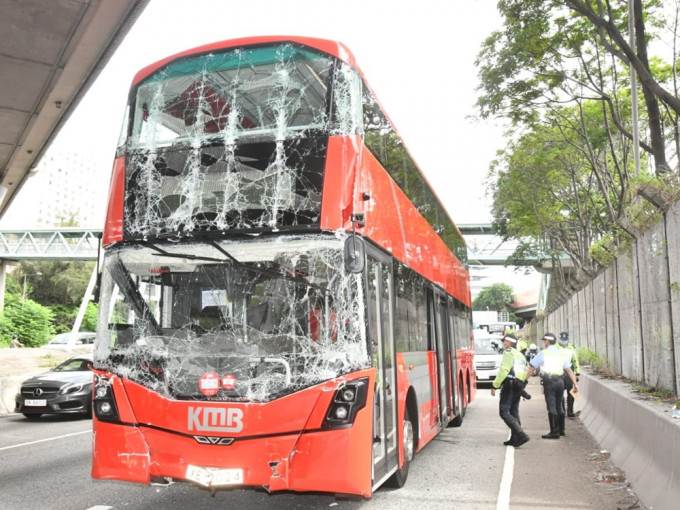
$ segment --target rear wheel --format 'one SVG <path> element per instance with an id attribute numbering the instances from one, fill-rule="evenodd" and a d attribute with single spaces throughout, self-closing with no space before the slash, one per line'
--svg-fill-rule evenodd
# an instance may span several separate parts
<path id="1" fill-rule="evenodd" d="M 458 387 L 458 400 L 456 408 L 456 417 L 449 424 L 454 427 L 459 427 L 462 425 L 465 414 L 466 408 L 464 404 L 464 398 L 463 396 L 464 388 L 462 380 L 459 380 Z"/>
<path id="2" fill-rule="evenodd" d="M 387 480 L 386 485 L 392 487 L 400 488 L 404 486 L 408 477 L 409 468 L 415 452 L 415 437 L 413 424 L 409 417 L 408 408 L 404 412 L 403 430 L 402 433 L 402 448 L 404 459 L 404 464 Z"/>

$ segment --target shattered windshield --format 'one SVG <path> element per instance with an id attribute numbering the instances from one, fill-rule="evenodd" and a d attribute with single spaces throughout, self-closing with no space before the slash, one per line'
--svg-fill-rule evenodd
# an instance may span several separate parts
<path id="1" fill-rule="evenodd" d="M 102 278 L 99 327 L 95 351 L 96 366 L 128 378 L 170 398 L 185 400 L 267 401 L 355 370 L 370 366 L 367 352 L 361 275 L 344 273 L 340 240 L 327 238 L 322 240 L 298 239 L 242 242 L 192 243 L 117 247 L 107 252 Z"/>
<path id="2" fill-rule="evenodd" d="M 324 168 L 329 134 L 357 134 L 362 125 L 361 78 L 350 66 L 335 59 L 288 43 L 280 43 L 271 46 L 235 49 L 179 59 L 161 68 L 137 86 L 131 99 L 129 133 L 122 148 L 126 155 L 126 181 L 124 227 L 126 238 L 143 238 L 147 235 L 190 232 L 198 230 L 258 230 L 319 225 Z"/>

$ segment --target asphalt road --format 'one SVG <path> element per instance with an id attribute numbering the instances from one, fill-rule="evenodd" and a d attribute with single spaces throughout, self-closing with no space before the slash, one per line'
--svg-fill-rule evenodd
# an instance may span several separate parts
<path id="1" fill-rule="evenodd" d="M 487 387 L 480 387 L 476 401 L 469 408 L 462 427 L 447 429 L 415 456 L 406 486 L 398 490 L 380 488 L 370 500 L 350 500 L 322 494 L 268 494 L 262 491 L 236 490 L 212 494 L 185 483 L 176 483 L 166 487 L 151 487 L 122 482 L 91 480 L 90 475 L 91 421 L 48 417 L 32 422 L 19 415 L 0 415 L 0 510 L 89 510 L 196 509 L 205 510 L 230 508 L 247 509 L 310 509 L 425 510 L 454 509 L 477 510 L 590 509 L 597 510 L 642 509 L 624 481 L 618 481 L 623 475 L 614 468 L 578 420 L 567 420 L 567 436 L 559 440 L 544 440 L 539 436 L 547 431 L 547 417 L 538 381 L 535 377 L 528 388 L 533 400 L 523 402 L 521 407 L 522 421 L 532 440 L 518 449 L 502 446 L 509 432 L 497 415 L 498 397 L 491 397 Z"/>

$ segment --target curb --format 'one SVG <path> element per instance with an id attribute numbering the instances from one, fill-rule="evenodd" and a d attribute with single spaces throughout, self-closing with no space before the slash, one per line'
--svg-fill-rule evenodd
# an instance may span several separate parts
<path id="1" fill-rule="evenodd" d="M 680 420 L 675 420 L 657 404 L 648 401 L 636 400 L 629 384 L 621 381 L 604 379 L 582 373 L 578 384 L 583 396 L 581 420 L 590 433 L 602 447 L 610 452 L 612 461 L 624 471 L 634 490 L 644 505 L 655 510 L 675 510 L 680 500 L 680 472 L 677 468 L 680 463 Z"/>

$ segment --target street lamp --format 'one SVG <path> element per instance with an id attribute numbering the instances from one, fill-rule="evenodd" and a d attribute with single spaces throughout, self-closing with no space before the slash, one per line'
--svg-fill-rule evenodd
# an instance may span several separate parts
<path id="1" fill-rule="evenodd" d="M 26 294 L 27 276 L 29 276 L 29 274 L 24 274 L 23 277 L 23 283 L 22 300 L 23 302 L 26 298 Z M 30 276 L 40 276 L 43 274 L 40 272 L 35 272 L 37 273 L 30 274 Z"/>

